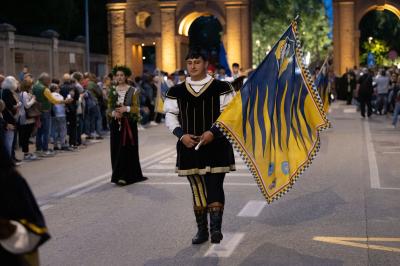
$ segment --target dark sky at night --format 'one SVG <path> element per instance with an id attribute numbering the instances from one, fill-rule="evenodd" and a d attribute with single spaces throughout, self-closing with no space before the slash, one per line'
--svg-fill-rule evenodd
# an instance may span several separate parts
<path id="1" fill-rule="evenodd" d="M 79 35 L 84 35 L 84 0 L 37 0 L 33 1 L 23 0 L 17 0 L 13 1 L 7 1 L 7 5 L 3 5 L 0 9 L 0 23 L 8 23 L 14 25 L 17 29 L 17 34 L 37 36 L 42 32 L 48 29 L 52 29 L 61 34 L 60 39 L 69 40 L 73 40 Z M 106 0 L 89 0 L 90 20 L 90 47 L 92 52 L 99 53 L 108 53 L 107 42 L 107 25 Z"/>

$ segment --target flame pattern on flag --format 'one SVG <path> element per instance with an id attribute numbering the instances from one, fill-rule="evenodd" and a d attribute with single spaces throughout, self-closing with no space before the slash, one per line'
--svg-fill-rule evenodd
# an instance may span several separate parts
<path id="1" fill-rule="evenodd" d="M 330 104 L 329 100 L 330 94 L 330 90 L 331 86 L 328 75 L 328 69 L 327 71 L 328 64 L 326 60 L 325 62 L 321 68 L 321 69 L 317 75 L 315 81 L 315 86 L 316 86 L 321 99 L 323 104 L 323 109 L 326 114 L 328 113 Z"/>
<path id="2" fill-rule="evenodd" d="M 296 180 L 309 165 L 319 149 L 319 132 L 329 126 L 318 92 L 314 85 L 310 74 L 303 64 L 303 55 L 297 35 L 297 23 L 294 21 L 256 70 L 252 73 L 240 91 L 222 113 L 216 122 L 217 126 L 224 134 L 241 155 L 251 172 L 268 203 L 277 199 L 289 190 Z"/>

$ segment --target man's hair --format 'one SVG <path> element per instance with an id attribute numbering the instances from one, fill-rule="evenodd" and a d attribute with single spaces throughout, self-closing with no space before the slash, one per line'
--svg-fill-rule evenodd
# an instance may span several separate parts
<path id="1" fill-rule="evenodd" d="M 185 71 L 183 70 L 179 70 L 178 73 L 179 76 L 186 76 Z"/>
<path id="2" fill-rule="evenodd" d="M 2 83 L 1 86 L 2 89 L 8 89 L 13 91 L 17 89 L 18 87 L 18 81 L 12 76 L 7 76 Z"/>
<path id="3" fill-rule="evenodd" d="M 238 63 L 234 63 L 233 62 L 232 67 L 235 67 L 239 68 L 239 64 Z"/>
<path id="4" fill-rule="evenodd" d="M 73 72 L 75 73 L 71 73 L 73 74 L 71 75 L 74 80 L 79 82 L 80 81 L 83 79 L 83 74 L 80 72 Z"/>
<path id="5" fill-rule="evenodd" d="M 50 77 L 48 73 L 44 72 L 40 74 L 38 78 L 39 81 L 42 82 L 46 79 L 50 79 Z"/>
<path id="6" fill-rule="evenodd" d="M 51 83 L 49 87 L 50 91 L 53 92 L 54 92 L 59 88 L 57 84 L 55 83 Z"/>
<path id="7" fill-rule="evenodd" d="M 208 61 L 208 57 L 207 52 L 203 49 L 197 48 L 195 49 L 191 49 L 185 59 L 186 60 L 190 59 L 201 58 L 205 61 Z"/>

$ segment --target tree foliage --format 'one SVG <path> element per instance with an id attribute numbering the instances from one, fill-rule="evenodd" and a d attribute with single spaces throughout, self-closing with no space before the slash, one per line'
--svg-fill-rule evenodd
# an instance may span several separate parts
<path id="1" fill-rule="evenodd" d="M 389 61 L 387 56 L 389 51 L 389 47 L 386 41 L 375 39 L 374 38 L 371 42 L 367 41 L 362 44 L 363 51 L 364 51 L 361 55 L 360 61 L 362 65 L 367 65 L 367 61 L 368 55 L 371 52 L 374 56 L 376 65 L 382 66 L 383 65 L 388 65 Z"/>
<path id="2" fill-rule="evenodd" d="M 395 50 L 400 54 L 400 20 L 395 14 L 388 10 L 378 11 L 374 10 L 367 13 L 361 20 L 359 25 L 360 33 L 360 53 L 363 54 L 369 51 L 368 49 L 371 48 L 365 43 L 368 43 L 368 38 L 372 36 L 374 40 L 385 40 L 385 44 L 387 45 L 389 50 Z"/>
<path id="3" fill-rule="evenodd" d="M 324 6 L 321 0 L 259 0 L 253 2 L 253 48 L 253 61 L 257 66 L 265 56 L 265 53 L 272 47 L 287 28 L 296 15 L 300 15 L 299 32 L 303 47 L 305 53 L 310 52 L 312 61 L 317 62 L 323 61 L 327 55 L 329 49 L 332 42 L 328 37 L 329 29 L 328 20 L 326 16 Z"/>

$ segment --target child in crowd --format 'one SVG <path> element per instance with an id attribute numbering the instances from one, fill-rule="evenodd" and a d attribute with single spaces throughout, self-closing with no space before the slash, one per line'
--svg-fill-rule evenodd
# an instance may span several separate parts
<path id="1" fill-rule="evenodd" d="M 69 146 L 66 143 L 66 136 L 67 132 L 66 121 L 66 117 L 65 104 L 55 104 L 53 107 L 54 117 L 53 121 L 55 122 L 53 124 L 55 136 L 54 137 L 54 150 L 70 150 Z M 58 85 L 54 83 L 53 82 L 50 86 L 50 90 L 52 93 L 53 97 L 57 99 L 58 100 L 64 100 L 63 96 L 60 93 L 60 89 Z"/>

